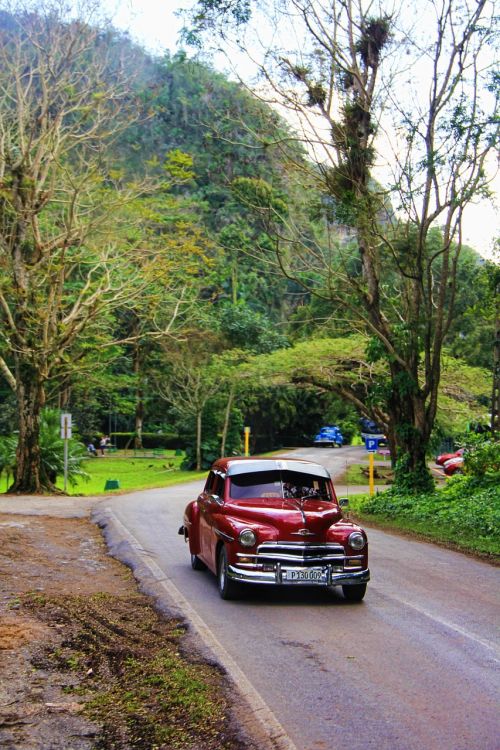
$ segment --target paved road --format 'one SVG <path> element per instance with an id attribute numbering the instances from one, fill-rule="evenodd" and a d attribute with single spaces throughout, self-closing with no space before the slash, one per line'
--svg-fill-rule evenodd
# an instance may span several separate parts
<path id="1" fill-rule="evenodd" d="M 186 615 L 236 679 L 277 738 L 275 747 L 303 750 L 367 750 L 499 750 L 500 663 L 499 622 L 499 569 L 451 551 L 374 530 L 369 531 L 372 578 L 365 601 L 359 605 L 347 605 L 340 595 L 322 591 L 276 591 L 248 588 L 240 602 L 221 602 L 211 573 L 191 571 L 187 548 L 177 531 L 186 501 L 196 496 L 200 482 L 161 490 L 153 490 L 108 498 L 97 503 L 96 515 L 107 527 L 107 536 L 113 553 L 136 567 L 139 579 L 165 604 Z M 354 454 L 351 448 L 333 451 L 302 449 L 301 456 L 323 461 L 336 474 Z"/>
<path id="2" fill-rule="evenodd" d="M 236 665 L 268 706 L 298 750 L 334 750 L 338 748 L 392 750 L 498 750 L 500 693 L 499 674 L 500 658 L 498 589 L 500 570 L 457 553 L 374 530 L 370 531 L 372 581 L 363 605 L 346 605 L 340 593 L 249 589 L 239 602 L 221 602 L 211 573 L 191 571 L 184 539 L 176 534 L 185 502 L 196 495 L 201 485 L 195 484 L 119 497 L 107 502 L 104 507 L 135 537 L 151 574 L 167 580 L 162 596 L 176 598 L 182 611 L 184 598 L 194 610 L 188 614 L 206 625 L 208 631 L 226 651 L 230 664 Z M 303 450 L 300 455 L 323 460 L 335 473 L 350 457 L 349 450 L 325 451 Z M 114 531 L 115 540 L 124 534 Z"/>

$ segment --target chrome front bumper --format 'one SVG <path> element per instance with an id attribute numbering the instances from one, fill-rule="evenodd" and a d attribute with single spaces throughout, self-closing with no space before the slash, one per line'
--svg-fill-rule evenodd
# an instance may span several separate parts
<path id="1" fill-rule="evenodd" d="M 283 571 L 284 567 L 279 562 L 274 571 L 249 570 L 230 565 L 228 567 L 227 574 L 230 579 L 239 582 L 278 585 L 305 586 L 326 586 L 353 585 L 367 583 L 370 579 L 370 573 L 369 569 L 353 572 L 349 571 L 339 572 L 333 572 L 331 566 L 322 566 L 324 574 L 322 581 L 289 581 L 283 579 Z"/>

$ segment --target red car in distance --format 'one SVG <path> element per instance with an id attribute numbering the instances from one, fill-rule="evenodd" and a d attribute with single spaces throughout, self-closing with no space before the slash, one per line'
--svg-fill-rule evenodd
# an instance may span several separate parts
<path id="1" fill-rule="evenodd" d="M 212 465 L 203 492 L 185 508 L 183 524 L 179 530 L 189 544 L 192 568 L 196 570 L 208 569 L 216 575 L 220 596 L 224 599 L 236 598 L 243 584 L 255 584 L 296 587 L 300 586 L 341 587 L 346 600 L 358 602 L 363 599 L 370 576 L 368 565 L 368 545 L 365 531 L 344 517 L 328 472 L 322 465 L 297 459 L 243 458 L 220 458 Z"/>
<path id="2" fill-rule="evenodd" d="M 457 455 L 445 461 L 443 468 L 444 472 L 447 476 L 451 476 L 463 473 L 464 459 L 462 455 Z"/>
<path id="3" fill-rule="evenodd" d="M 462 457 L 463 455 L 464 449 L 462 448 L 454 452 L 440 454 L 436 459 L 436 463 L 440 466 L 444 466 L 446 462 L 447 462 L 458 457 Z"/>

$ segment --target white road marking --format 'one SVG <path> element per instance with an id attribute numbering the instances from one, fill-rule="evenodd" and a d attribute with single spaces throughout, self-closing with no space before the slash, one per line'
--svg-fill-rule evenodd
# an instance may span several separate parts
<path id="1" fill-rule="evenodd" d="M 476 636 L 463 628 L 411 602 L 392 593 L 378 589 L 385 595 L 405 606 L 414 610 L 420 614 L 474 642 L 493 652 L 498 658 L 494 658 L 495 663 L 500 661 L 500 649 L 495 643 Z M 376 591 L 377 587 L 371 583 L 370 589 Z"/>
<path id="2" fill-rule="evenodd" d="M 160 567 L 143 548 L 139 541 L 124 525 L 110 508 L 106 506 L 105 511 L 119 529 L 120 533 L 129 543 L 153 577 L 165 590 L 168 595 L 181 609 L 205 644 L 214 654 L 219 662 L 225 669 L 243 697 L 249 704 L 252 714 L 249 724 L 250 728 L 255 720 L 259 722 L 263 730 L 270 740 L 275 750 L 298 750 L 268 706 L 246 677 L 243 672 L 175 585 Z"/>

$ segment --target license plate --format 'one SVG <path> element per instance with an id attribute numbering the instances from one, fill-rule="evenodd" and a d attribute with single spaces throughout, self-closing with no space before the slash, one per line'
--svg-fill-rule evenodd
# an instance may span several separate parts
<path id="1" fill-rule="evenodd" d="M 320 583 L 324 581 L 323 568 L 303 568 L 301 569 L 288 569 L 282 571 L 282 579 L 285 581 Z"/>

